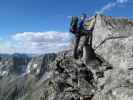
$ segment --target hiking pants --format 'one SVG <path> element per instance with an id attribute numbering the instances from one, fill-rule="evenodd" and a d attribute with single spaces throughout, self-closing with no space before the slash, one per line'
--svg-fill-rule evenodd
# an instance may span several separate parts
<path id="1" fill-rule="evenodd" d="M 74 58 L 77 58 L 79 55 L 79 50 L 81 54 L 82 57 L 83 55 L 83 47 L 88 45 L 92 46 L 92 33 L 88 32 L 86 33 L 79 33 L 84 35 L 81 35 L 77 34 L 75 37 L 74 45 L 74 49 L 73 54 Z M 80 46 L 79 47 L 79 45 L 80 45 Z M 78 50 L 78 48 L 79 48 L 79 49 Z"/>

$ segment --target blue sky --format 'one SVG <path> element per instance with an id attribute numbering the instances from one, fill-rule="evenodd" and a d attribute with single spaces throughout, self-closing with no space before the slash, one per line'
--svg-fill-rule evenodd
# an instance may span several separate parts
<path id="1" fill-rule="evenodd" d="M 63 42 L 63 44 L 58 44 L 63 46 L 59 47 L 57 45 L 57 50 L 58 52 L 58 48 L 62 48 L 66 47 L 69 41 L 70 33 L 68 33 L 70 21 L 69 16 L 75 15 L 79 16 L 83 11 L 89 15 L 93 15 L 96 11 L 100 11 L 104 14 L 106 15 L 117 16 L 126 16 L 130 18 L 133 18 L 133 14 L 131 9 L 133 9 L 133 1 L 131 0 L 0 0 L 0 53 L 4 53 L 2 52 L 8 53 L 12 52 L 29 53 L 43 53 L 51 51 L 51 53 L 56 45 L 57 44 L 50 44 L 52 40 L 53 41 L 58 43 Z M 41 41 L 41 46 L 39 42 L 39 48 L 38 47 L 38 46 L 31 48 L 26 46 L 34 44 L 38 45 L 35 40 L 40 38 L 37 37 L 42 36 L 46 37 L 44 36 L 49 35 L 49 37 L 42 39 L 46 39 L 43 41 Z M 62 41 L 58 41 L 56 37 L 57 36 L 59 40 L 63 38 L 64 37 L 60 33 L 64 34 L 68 34 L 66 38 L 67 41 L 63 40 Z M 41 50 L 36 52 L 36 48 L 37 50 L 41 47 L 40 46 L 45 47 Z M 22 39 L 27 39 L 26 43 L 22 42 Z M 28 45 L 27 41 L 31 43 Z M 34 36 L 34 42 L 32 39 Z M 49 47 L 46 47 L 46 43 L 47 45 Z M 16 37 L 18 38 L 20 39 L 16 39 Z M 57 35 L 60 34 L 60 36 Z M 28 38 L 30 37 L 31 39 Z"/>

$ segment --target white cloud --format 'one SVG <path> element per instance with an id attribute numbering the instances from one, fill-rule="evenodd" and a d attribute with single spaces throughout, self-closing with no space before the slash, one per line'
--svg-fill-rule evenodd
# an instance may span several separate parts
<path id="1" fill-rule="evenodd" d="M 121 4 L 127 3 L 129 0 L 117 0 L 113 2 L 110 2 L 104 6 L 102 8 L 99 12 L 101 13 L 105 13 L 104 12 L 109 10 L 118 5 Z"/>
<path id="2" fill-rule="evenodd" d="M 66 32 L 59 32 L 53 31 L 49 31 L 47 32 L 30 32 L 16 33 L 15 35 L 11 36 L 11 38 L 9 42 L 8 41 L 4 41 L 6 42 L 6 48 L 3 46 L 4 49 L 6 49 L 5 52 L 13 53 L 17 52 L 22 53 L 37 53 L 41 54 L 42 53 L 57 52 L 62 50 L 68 47 L 71 37 L 71 34 Z M 0 53 L 1 51 L 2 47 L 1 49 L 0 47 Z M 8 42 L 8 47 L 7 45 Z"/>
<path id="3" fill-rule="evenodd" d="M 10 42 L 9 41 L 5 41 L 1 39 L 0 42 L 0 53 L 12 53 L 14 51 L 10 46 Z"/>
<path id="4" fill-rule="evenodd" d="M 100 11 L 100 13 L 103 13 L 108 10 L 115 6 L 116 6 L 116 2 L 111 2 L 113 3 L 109 3 L 103 7 Z"/>
<path id="5" fill-rule="evenodd" d="M 120 3 L 122 3 L 120 4 L 128 2 L 128 0 L 118 0 L 115 2 Z"/>

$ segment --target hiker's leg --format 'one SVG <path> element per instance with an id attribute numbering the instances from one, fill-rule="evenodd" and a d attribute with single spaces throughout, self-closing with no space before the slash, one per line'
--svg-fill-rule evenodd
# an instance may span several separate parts
<path id="1" fill-rule="evenodd" d="M 75 36 L 74 46 L 73 57 L 76 58 L 78 57 L 77 50 L 78 52 L 78 47 L 80 39 L 80 36 Z"/>
<path id="2" fill-rule="evenodd" d="M 87 34 L 84 39 L 83 53 L 83 59 L 85 64 L 86 64 L 91 60 L 93 52 L 92 45 L 92 34 L 88 32 L 89 33 L 85 33 Z"/>
<path id="3" fill-rule="evenodd" d="M 94 33 L 90 32 L 88 37 L 89 39 L 89 44 L 92 48 L 92 44 L 93 34 Z"/>
<path id="4" fill-rule="evenodd" d="M 82 31 L 82 35 L 80 41 L 80 45 L 81 57 L 83 57 L 83 53 L 84 53 L 83 49 L 85 45 L 88 45 L 88 40 L 89 42 L 88 35 L 89 34 L 88 31 Z"/>
<path id="5" fill-rule="evenodd" d="M 86 38 L 86 36 L 84 35 L 82 36 L 81 36 L 80 40 L 80 44 L 79 48 L 81 57 L 83 57 L 83 48 L 85 44 Z"/>
<path id="6" fill-rule="evenodd" d="M 86 62 L 88 58 L 88 43 L 89 39 L 88 36 L 85 35 L 84 38 L 83 45 L 82 49 L 83 47 L 83 58 L 81 58 L 85 61 L 83 62 Z"/>

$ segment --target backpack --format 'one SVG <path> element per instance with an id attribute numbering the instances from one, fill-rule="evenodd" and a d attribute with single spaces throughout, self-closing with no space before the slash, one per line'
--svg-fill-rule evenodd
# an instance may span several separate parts
<path id="1" fill-rule="evenodd" d="M 96 20 L 95 17 L 90 17 L 92 18 L 86 18 L 83 24 L 83 27 L 84 31 L 93 31 L 95 24 Z"/>
<path id="2" fill-rule="evenodd" d="M 74 16 L 72 16 L 71 21 L 70 28 L 70 32 L 74 33 L 74 35 L 77 31 L 78 19 L 78 17 Z"/>

